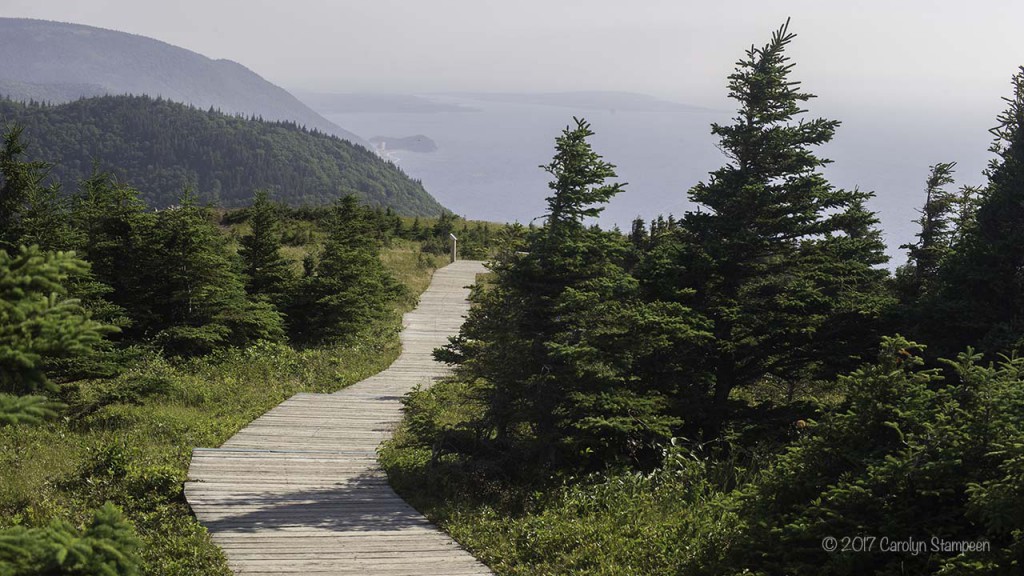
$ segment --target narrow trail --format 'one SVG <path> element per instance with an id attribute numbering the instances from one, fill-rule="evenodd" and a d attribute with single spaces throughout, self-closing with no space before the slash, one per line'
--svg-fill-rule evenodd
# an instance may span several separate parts
<path id="1" fill-rule="evenodd" d="M 297 394 L 257 419 L 216 449 L 195 448 L 184 493 L 190 505 L 227 557 L 230 568 L 237 574 L 474 575 L 491 575 L 488 569 L 403 501 L 390 487 L 376 460 L 376 449 L 402 417 L 401 397 L 414 386 L 446 375 L 449 369 L 433 361 L 431 351 L 457 332 L 468 309 L 468 288 L 484 269 L 481 262 L 459 261 L 436 271 L 417 308 L 403 317 L 402 355 L 386 370 L 333 394 Z"/>

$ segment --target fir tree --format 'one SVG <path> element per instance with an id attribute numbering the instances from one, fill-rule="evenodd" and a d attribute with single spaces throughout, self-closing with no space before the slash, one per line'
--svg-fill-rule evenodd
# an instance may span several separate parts
<path id="1" fill-rule="evenodd" d="M 3 147 L 0 151 L 0 249 L 14 250 L 23 245 L 38 245 L 45 250 L 71 250 L 75 244 L 68 221 L 68 212 L 59 194 L 59 189 L 56 185 L 44 186 L 43 182 L 49 174 L 50 165 L 44 162 L 23 160 L 24 146 L 21 141 L 23 129 L 17 125 L 5 133 Z"/>
<path id="2" fill-rule="evenodd" d="M 553 162 L 543 167 L 552 177 L 545 226 L 528 233 L 524 242 L 511 235 L 492 267 L 496 276 L 493 288 L 476 294 L 477 303 L 458 337 L 437 357 L 460 364 L 459 375 L 471 382 L 486 381 L 487 410 L 484 424 L 494 431 L 499 443 L 516 447 L 518 457 L 544 466 L 593 465 L 625 458 L 637 463 L 646 459 L 655 442 L 667 440 L 681 421 L 671 413 L 672 397 L 687 378 L 673 369 L 691 358 L 680 347 L 698 337 L 699 329 L 681 306 L 671 303 L 646 304 L 639 298 L 637 282 L 623 268 L 628 248 L 623 235 L 586 225 L 623 186 L 606 182 L 615 176 L 614 167 L 594 152 L 587 140 L 593 133 L 586 121 L 578 120 L 558 137 Z"/>
<path id="3" fill-rule="evenodd" d="M 82 236 L 79 251 L 90 262 L 96 280 L 110 287 L 112 300 L 116 303 L 125 303 L 130 297 L 129 292 L 135 288 L 132 277 L 136 272 L 132 263 L 140 256 L 138 242 L 138 231 L 142 224 L 145 207 L 136 190 L 115 181 L 111 175 L 95 168 L 91 176 L 82 181 L 78 192 L 73 199 L 72 223 Z"/>
<path id="4" fill-rule="evenodd" d="M 141 544 L 132 526 L 124 519 L 121 511 L 109 502 L 93 513 L 93 518 L 84 529 L 77 529 L 66 522 L 55 520 L 47 527 L 30 529 L 18 525 L 0 532 L 0 574 L 14 576 L 49 574 L 120 576 L 139 576 L 141 563 L 140 552 Z"/>
<path id="5" fill-rule="evenodd" d="M 839 122 L 820 118 L 795 120 L 812 94 L 800 91 L 798 82 L 789 79 L 793 66 L 784 52 L 794 37 L 786 22 L 763 48 L 750 48 L 729 79 L 729 96 L 740 104 L 733 125 L 711 125 L 730 163 L 690 190 L 689 197 L 702 208 L 689 214 L 677 225 L 685 229 L 653 255 L 646 286 L 657 299 L 678 300 L 685 294 L 684 300 L 713 322 L 714 341 L 706 351 L 712 365 L 713 385 L 706 405 L 691 407 L 694 412 L 705 411 L 705 435 L 718 436 L 733 389 L 753 385 L 767 377 L 790 381 L 816 378 L 849 363 L 849 357 L 865 351 L 856 346 L 836 348 L 835 343 L 867 343 L 875 340 L 874 321 L 890 303 L 882 293 L 886 272 L 875 267 L 886 260 L 874 216 L 863 207 L 870 193 L 835 189 L 819 171 L 829 162 L 814 155 L 812 148 L 830 141 Z M 839 365 L 823 363 L 824 356 L 839 360 Z M 660 227 L 652 225 L 652 238 Z"/>
<path id="6" fill-rule="evenodd" d="M 842 404 L 816 422 L 806 422 L 797 440 L 751 483 L 739 490 L 738 510 L 743 527 L 729 553 L 729 573 L 754 564 L 763 575 L 860 574 L 1009 574 L 1020 559 L 1022 542 L 1022 435 L 1020 413 L 1024 398 L 1021 376 L 1024 365 L 1020 358 L 992 365 L 970 350 L 944 363 L 946 370 L 924 369 L 916 344 L 897 337 L 883 339 L 878 361 L 864 366 L 838 380 L 844 399 Z M 931 549 L 925 554 L 838 554 L 821 549 L 822 539 L 835 534 L 881 534 L 893 541 L 921 540 L 924 535 L 950 541 L 987 541 L 992 549 L 974 553 Z"/>
<path id="7" fill-rule="evenodd" d="M 83 354 L 99 344 L 112 329 L 90 318 L 77 300 L 66 297 L 68 278 L 88 270 L 88 264 L 67 252 L 43 252 L 34 247 L 22 249 L 13 255 L 0 249 L 0 393 L 25 394 L 49 388 L 45 368 L 46 360 Z"/>
<path id="8" fill-rule="evenodd" d="M 266 298 L 277 306 L 282 306 L 282 299 L 294 278 L 288 260 L 281 255 L 280 250 L 282 246 L 278 207 L 270 201 L 268 193 L 261 190 L 256 193 L 252 205 L 248 211 L 251 233 L 241 239 L 239 253 L 244 263 L 243 272 L 246 277 L 246 289 L 249 294 Z"/>
<path id="9" fill-rule="evenodd" d="M 139 335 L 152 338 L 169 353 L 187 355 L 204 354 L 223 346 L 242 345 L 262 339 L 275 340 L 283 336 L 282 319 L 269 303 L 248 300 L 240 271 L 241 263 L 229 250 L 226 239 L 215 226 L 208 210 L 196 205 L 193 196 L 186 194 L 179 207 L 158 212 L 140 231 L 141 262 L 134 299 L 128 307 L 137 323 L 132 329 Z"/>
<path id="10" fill-rule="evenodd" d="M 308 344 L 329 341 L 338 341 L 353 338 L 371 321 L 385 317 L 390 311 L 392 302 L 404 292 L 404 288 L 387 270 L 379 258 L 379 246 L 373 235 L 372 223 L 367 210 L 359 205 L 354 196 L 345 196 L 335 205 L 327 222 L 327 238 L 318 260 L 314 263 L 312 259 L 304 262 L 305 276 L 296 284 L 287 309 L 290 335 L 295 341 Z"/>
<path id="11" fill-rule="evenodd" d="M 954 163 L 940 163 L 931 167 L 926 183 L 924 208 L 920 211 L 921 215 L 917 222 L 920 228 L 917 237 L 917 242 L 900 246 L 908 251 L 908 263 L 898 271 L 897 278 L 899 282 L 901 295 L 905 302 L 911 303 L 932 289 L 940 264 L 952 251 L 952 246 L 955 230 L 953 226 L 953 213 L 957 206 L 958 200 L 954 194 L 947 191 L 943 188 L 954 182 L 953 175 Z"/>
<path id="12" fill-rule="evenodd" d="M 967 207 L 969 222 L 955 248 L 955 254 L 941 270 L 942 294 L 935 300 L 936 315 L 941 317 L 928 332 L 929 342 L 942 353 L 947 354 L 968 344 L 977 344 L 987 352 L 995 353 L 1010 349 L 1019 350 L 1024 342 L 1024 279 L 1020 271 L 1024 268 L 1024 66 L 1012 79 L 1013 95 L 1006 99 L 1007 108 L 998 118 L 998 125 L 991 130 L 995 138 L 991 150 L 996 155 L 986 171 L 988 182 L 971 219 L 971 207 Z"/>

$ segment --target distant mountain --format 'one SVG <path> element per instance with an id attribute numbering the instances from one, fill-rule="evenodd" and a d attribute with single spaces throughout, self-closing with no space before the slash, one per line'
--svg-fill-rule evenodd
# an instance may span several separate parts
<path id="1" fill-rule="evenodd" d="M 0 18 L 0 93 L 16 100 L 41 100 L 57 103 L 104 94 L 142 94 L 190 104 L 203 109 L 212 107 L 231 114 L 255 114 L 267 120 L 291 121 L 366 146 L 368 142 L 324 118 L 283 89 L 269 82 L 240 64 L 229 60 L 213 60 L 197 53 L 146 37 L 82 25 L 30 19 Z"/>
<path id="2" fill-rule="evenodd" d="M 328 203 L 345 194 L 354 194 L 370 206 L 390 207 L 401 215 L 437 216 L 443 207 L 415 181 L 368 149 L 324 133 L 302 129 L 294 123 L 248 119 L 143 96 L 101 96 L 58 105 L 26 104 L 0 99 L 0 127 L 16 124 L 23 126 L 28 159 L 53 162 L 52 175 L 70 189 L 91 173 L 95 164 L 138 189 L 149 206 L 157 208 L 175 204 L 186 187 L 191 187 L 201 199 L 227 208 L 247 205 L 256 189 L 270 189 L 274 198 L 292 205 Z"/>

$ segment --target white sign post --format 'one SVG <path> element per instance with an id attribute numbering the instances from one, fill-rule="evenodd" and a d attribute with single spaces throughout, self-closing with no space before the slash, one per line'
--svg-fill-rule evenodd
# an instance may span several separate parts
<path id="1" fill-rule="evenodd" d="M 457 239 L 454 234 L 450 233 L 450 237 L 452 242 L 451 251 L 451 262 L 455 262 L 457 259 Z"/>

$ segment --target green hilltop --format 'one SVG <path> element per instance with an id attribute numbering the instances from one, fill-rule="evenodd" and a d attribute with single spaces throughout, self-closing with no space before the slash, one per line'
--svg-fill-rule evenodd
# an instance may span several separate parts
<path id="1" fill-rule="evenodd" d="M 153 209 L 176 204 L 184 189 L 191 188 L 201 200 L 229 208 L 246 205 L 255 189 L 268 189 L 276 200 L 291 205 L 322 205 L 352 193 L 370 207 L 389 207 L 400 215 L 436 216 L 444 209 L 422 186 L 396 167 L 365 148 L 316 130 L 309 130 L 293 122 L 270 122 L 257 118 L 236 116 L 144 96 L 102 96 L 56 105 L 0 100 L 0 125 L 23 125 L 27 148 L 32 157 L 59 159 L 50 174 L 69 188 L 92 173 L 95 165 L 116 175 L 119 180 L 141 191 L 142 199 Z"/>

